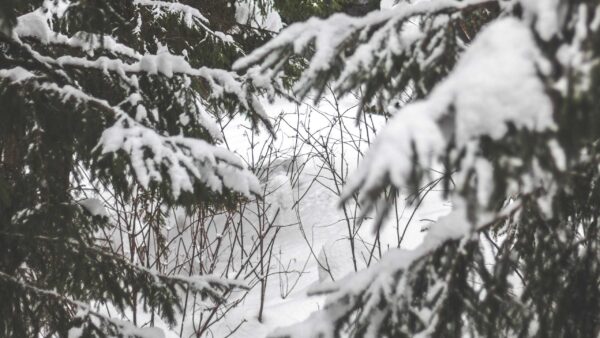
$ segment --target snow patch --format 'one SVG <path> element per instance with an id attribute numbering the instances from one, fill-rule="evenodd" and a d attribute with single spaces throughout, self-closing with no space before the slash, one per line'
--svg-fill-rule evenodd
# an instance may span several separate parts
<path id="1" fill-rule="evenodd" d="M 109 215 L 106 209 L 104 204 L 101 200 L 94 198 L 90 198 L 77 202 L 94 216 L 108 217 Z"/>

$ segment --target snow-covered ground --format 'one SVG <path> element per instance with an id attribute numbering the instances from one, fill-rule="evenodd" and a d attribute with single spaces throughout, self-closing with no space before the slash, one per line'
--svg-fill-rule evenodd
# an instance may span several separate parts
<path id="1" fill-rule="evenodd" d="M 375 130 L 379 130 L 387 123 L 382 116 L 371 116 L 365 126 L 358 126 L 355 119 L 357 99 L 349 97 L 336 102 L 331 95 L 317 103 L 300 106 L 280 99 L 272 103 L 264 102 L 268 114 L 274 119 L 281 118 L 274 145 L 280 151 L 278 161 L 292 161 L 297 155 L 302 156 L 307 165 L 303 167 L 297 181 L 281 170 L 269 178 L 266 184 L 275 191 L 267 196 L 266 202 L 281 210 L 276 221 L 287 226 L 278 233 L 274 250 L 277 255 L 273 274 L 268 280 L 262 322 L 258 321 L 261 291 L 259 287 L 253 288 L 241 304 L 228 314 L 212 331 L 215 337 L 265 337 L 277 327 L 290 325 L 299 322 L 323 305 L 325 297 L 307 297 L 308 289 L 321 281 L 334 279 L 338 280 L 358 269 L 366 267 L 373 249 L 374 235 L 372 220 L 367 219 L 356 232 L 355 251 L 356 263 L 354 262 L 349 239 L 349 222 L 352 229 L 356 226 L 354 221 L 347 222 L 348 218 L 356 219 L 355 206 L 349 205 L 346 214 L 340 207 L 340 188 L 332 180 L 331 168 L 323 170 L 323 159 L 314 154 L 320 150 L 314 144 L 321 141 L 329 146 L 335 169 L 344 181 L 354 171 L 368 146 L 374 135 L 366 134 L 367 124 Z M 408 205 L 404 195 L 399 197 L 397 206 L 381 228 L 380 245 L 383 254 L 387 248 L 397 247 L 401 236 L 401 248 L 413 249 L 421 243 L 425 234 L 422 230 L 439 217 L 450 212 L 450 205 L 443 200 L 440 192 L 432 188 L 414 214 L 414 206 Z M 248 131 L 242 121 L 236 121 L 225 129 L 227 146 L 249 162 L 260 156 L 261 146 L 257 146 L 250 150 Z M 269 134 L 264 132 L 260 135 L 253 135 L 259 144 L 272 141 Z M 239 6 L 237 15 L 246 19 L 249 7 Z M 382 8 L 391 8 L 395 2 L 384 0 L 380 3 Z M 183 336 L 193 333 L 193 328 L 189 326 Z M 340 146 L 342 137 L 350 146 Z M 335 123 L 341 113 L 343 123 Z M 371 264 L 380 257 L 377 251 Z M 278 31 L 282 27 L 278 26 L 272 30 Z M 307 140 L 313 144 L 306 147 Z M 345 160 L 347 166 L 339 164 Z M 232 328 L 239 328 L 232 334 Z"/>
<path id="2" fill-rule="evenodd" d="M 333 187 L 326 184 L 314 184 L 315 177 L 329 176 L 321 170 L 319 159 L 312 159 L 303 171 L 296 186 L 291 187 L 285 173 L 276 176 L 275 180 L 287 179 L 287 184 L 276 184 L 283 193 L 274 193 L 267 197 L 267 203 L 279 204 L 282 208 L 277 220 L 282 224 L 300 223 L 285 227 L 278 235 L 275 247 L 277 258 L 274 269 L 302 272 L 271 276 L 268 282 L 262 323 L 257 320 L 260 304 L 260 287 L 255 287 L 238 307 L 229 313 L 213 330 L 215 337 L 227 336 L 241 321 L 246 322 L 230 337 L 264 337 L 276 327 L 290 325 L 303 320 L 311 313 L 323 305 L 324 297 L 307 297 L 307 290 L 321 280 L 333 278 L 337 280 L 354 271 L 346 220 L 338 195 Z M 391 216 L 384 225 L 381 234 L 382 249 L 397 246 L 398 225 L 401 233 L 410 219 L 401 247 L 411 249 L 420 244 L 424 235 L 421 229 L 426 227 L 428 223 L 449 212 L 451 207 L 442 200 L 441 194 L 434 189 L 427 196 L 417 211 L 412 216 L 413 207 L 406 205 L 404 197 L 400 197 L 398 207 L 398 218 Z M 310 121 L 306 129 L 324 133 L 330 132 L 319 128 L 331 124 L 330 117 L 336 114 L 331 105 L 322 102 L 316 107 L 321 113 L 302 107 L 299 111 L 305 121 Z M 358 269 L 365 267 L 374 237 L 372 224 L 367 219 L 358 232 L 358 238 L 364 239 L 356 243 Z M 249 157 L 248 146 L 240 127 L 234 125 L 226 131 L 229 146 L 242 156 Z M 278 133 L 278 147 L 294 147 L 296 129 L 283 127 Z M 282 112 L 294 112 L 296 104 L 281 101 L 268 105 L 268 110 L 273 117 Z M 355 103 L 351 98 L 339 102 L 341 111 L 346 111 L 345 116 L 350 119 L 356 117 L 353 108 Z M 344 133 L 357 135 L 357 128 L 353 121 L 344 125 Z M 353 160 L 359 154 L 345 147 L 343 155 Z M 297 281 L 290 295 L 282 295 L 282 291 Z M 378 128 L 385 123 L 382 117 L 375 117 L 374 123 Z M 292 126 L 296 121 L 295 115 L 288 115 L 290 120 Z M 339 145 L 334 147 L 337 156 L 341 156 Z M 332 134 L 340 134 L 339 126 Z M 264 132 L 262 136 L 266 140 L 269 136 Z M 297 202 L 295 209 L 289 208 Z M 298 203 L 297 196 L 303 196 Z M 330 182 L 325 179 L 318 182 Z"/>

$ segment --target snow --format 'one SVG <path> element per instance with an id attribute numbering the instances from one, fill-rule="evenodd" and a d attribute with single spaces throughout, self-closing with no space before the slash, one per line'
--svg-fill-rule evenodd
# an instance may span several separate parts
<path id="1" fill-rule="evenodd" d="M 215 289 L 210 284 L 232 286 L 239 289 L 248 289 L 248 285 L 242 281 L 221 278 L 219 277 L 207 275 L 197 275 L 193 276 L 180 276 L 170 277 L 186 282 L 192 290 L 200 291 L 213 290 Z"/>
<path id="2" fill-rule="evenodd" d="M 235 45 L 234 39 L 229 35 L 222 32 L 214 31 L 208 26 L 209 21 L 197 8 L 178 2 L 174 2 L 155 0 L 133 0 L 134 5 L 147 6 L 153 8 L 156 15 L 160 15 L 166 12 L 173 14 L 180 14 L 188 27 L 198 27 L 205 31 L 213 37 L 222 41 L 222 42 Z"/>
<path id="3" fill-rule="evenodd" d="M 133 326 L 127 326 L 122 332 L 123 336 L 132 336 L 146 338 L 166 338 L 165 334 L 162 329 L 155 327 L 140 328 Z"/>
<path id="4" fill-rule="evenodd" d="M 175 2 L 162 1 L 154 0 L 133 0 L 133 3 L 138 5 L 154 7 L 154 8 L 163 10 L 171 12 L 177 12 L 182 14 L 184 18 L 186 23 L 191 27 L 194 23 L 194 18 L 202 22 L 208 23 L 208 19 L 197 9 L 193 7 L 181 3 Z"/>
<path id="5" fill-rule="evenodd" d="M 322 310 L 312 313 L 305 321 L 281 328 L 276 329 L 269 337 L 288 337 L 292 338 L 311 337 L 331 338 L 336 336 L 336 321 L 346 315 L 353 310 L 360 298 L 367 303 L 362 307 L 363 312 L 357 320 L 368 320 L 367 331 L 372 333 L 372 337 L 377 337 L 377 318 L 381 318 L 380 300 L 385 300 L 391 302 L 397 302 L 398 306 L 403 306 L 402 297 L 409 297 L 410 290 L 404 287 L 411 274 L 405 272 L 413 264 L 441 246 L 447 241 L 467 238 L 480 227 L 486 225 L 490 220 L 508 215 L 518 207 L 517 203 L 510 205 L 499 213 L 482 219 L 480 223 L 475 226 L 467 219 L 466 208 L 462 200 L 457 199 L 454 206 L 454 210 L 447 215 L 440 218 L 429 230 L 422 243 L 412 250 L 396 249 L 390 249 L 378 263 L 338 281 L 319 284 L 315 286 L 309 292 L 313 294 L 328 293 L 327 303 Z M 435 313 L 428 311 L 420 311 L 420 319 L 426 324 L 433 328 L 436 320 Z M 443 281 L 430 288 L 429 295 L 433 296 L 444 290 Z M 427 327 L 418 337 L 427 337 Z M 396 282 L 397 275 L 400 279 Z"/>
<path id="6" fill-rule="evenodd" d="M 108 217 L 109 215 L 102 201 L 96 198 L 87 198 L 89 199 L 82 200 L 78 202 L 78 203 L 94 216 Z"/>
<path id="7" fill-rule="evenodd" d="M 600 26 L 600 7 L 596 7 L 595 13 L 594 14 L 593 19 L 589 26 L 592 31 L 596 32 Z"/>
<path id="8" fill-rule="evenodd" d="M 429 251 L 440 246 L 444 242 L 454 239 L 458 239 L 467 235 L 476 228 L 467 219 L 466 211 L 467 209 L 465 205 L 461 205 L 460 202 L 454 205 L 454 210 L 449 214 L 441 218 L 431 226 L 421 246 L 414 251 L 424 250 Z"/>
<path id="9" fill-rule="evenodd" d="M 548 146 L 555 163 L 558 170 L 563 171 L 567 170 L 567 163 L 566 156 L 564 151 L 557 141 L 554 139 L 548 141 Z"/>
<path id="10" fill-rule="evenodd" d="M 132 63 L 126 63 L 119 59 L 114 59 L 102 56 L 94 60 L 71 56 L 62 56 L 55 59 L 38 55 L 38 60 L 48 63 L 63 66 L 72 66 L 98 69 L 105 72 L 110 71 L 120 75 L 132 85 L 137 84 L 133 77 L 128 78 L 126 74 L 143 72 L 150 74 L 160 74 L 169 77 L 176 75 L 184 75 L 204 78 L 212 88 L 211 96 L 217 98 L 229 94 L 233 94 L 244 109 L 252 111 L 265 121 L 267 120 L 266 115 L 262 106 L 253 95 L 247 93 L 245 86 L 240 78 L 233 73 L 223 70 L 204 67 L 194 68 L 187 62 L 183 56 L 174 55 L 163 49 L 158 55 L 148 54 L 143 55 L 140 60 Z M 215 136 L 215 127 L 209 127 L 210 132 Z M 200 114 L 200 119 L 206 121 L 206 114 Z"/>
<path id="11" fill-rule="evenodd" d="M 27 37 L 36 39 L 45 44 L 62 44 L 81 49 L 91 55 L 95 49 L 103 49 L 129 57 L 135 60 L 140 60 L 143 56 L 133 49 L 116 41 L 117 40 L 109 35 L 102 35 L 80 32 L 71 37 L 53 31 L 49 25 L 48 14 L 55 13 L 60 16 L 68 8 L 68 4 L 61 2 L 56 5 L 48 5 L 49 12 L 45 13 L 40 9 L 18 17 L 17 25 L 13 31 L 13 36 L 16 40 Z M 150 0 L 134 0 L 134 4 L 153 7 L 160 12 L 164 11 L 182 14 L 186 23 L 190 26 L 197 24 L 206 32 L 225 43 L 234 44 L 234 40 L 231 36 L 221 32 L 213 31 L 207 26 L 208 20 L 195 8 L 181 3 Z M 178 56 L 176 60 L 167 55 L 157 56 L 144 56 L 150 60 L 142 60 L 150 72 L 160 72 L 170 77 L 174 68 L 178 64 L 182 65 L 180 69 L 191 69 L 183 57 Z"/>
<path id="12" fill-rule="evenodd" d="M 35 75 L 27 70 L 19 66 L 16 67 L 8 69 L 0 69 L 0 77 L 10 79 L 12 82 L 17 83 L 21 82 L 28 79 L 35 77 Z"/>
<path id="13" fill-rule="evenodd" d="M 568 91 L 572 90 L 569 85 L 573 87 L 577 91 L 585 91 L 589 89 L 591 83 L 590 79 L 593 78 L 592 72 L 595 67 L 595 61 L 590 54 L 583 52 L 585 44 L 589 42 L 589 29 L 593 30 L 593 23 L 588 26 L 589 18 L 588 7 L 580 4 L 577 10 L 577 14 L 574 18 L 574 35 L 570 43 L 565 43 L 561 44 L 556 53 L 556 60 L 569 71 L 564 74 L 562 78 L 558 80 L 554 87 L 564 95 L 568 95 Z M 572 81 L 571 78 L 577 78 L 579 81 Z"/>
<path id="14" fill-rule="evenodd" d="M 35 12 L 28 13 L 19 17 L 16 26 L 13 31 L 16 36 L 23 37 L 33 37 L 37 38 L 40 42 L 44 43 L 48 43 L 53 32 L 49 29 L 46 17 L 39 11 L 33 11 Z"/>
<path id="15" fill-rule="evenodd" d="M 94 50 L 99 48 L 130 57 L 134 59 L 138 59 L 142 56 L 131 48 L 125 45 L 119 43 L 112 37 L 108 35 L 99 36 L 101 35 L 80 32 L 72 37 L 68 37 L 52 30 L 49 25 L 47 16 L 40 10 L 25 14 L 19 17 L 14 32 L 18 38 L 26 38 L 24 37 L 35 38 L 45 44 L 61 44 L 81 49 L 92 55 Z"/>
<path id="16" fill-rule="evenodd" d="M 125 115 L 121 114 L 120 118 L 114 125 L 103 132 L 97 147 L 102 148 L 102 154 L 114 153 L 123 150 L 131 157 L 131 164 L 137 179 L 142 186 L 147 188 L 151 181 L 161 182 L 163 178 L 161 174 L 161 165 L 167 165 L 173 196 L 178 197 L 182 191 L 193 191 L 193 178 L 199 179 L 214 191 L 222 191 L 223 186 L 240 192 L 248 196 L 259 192 L 258 183 L 254 175 L 245 169 L 243 163 L 233 154 L 224 149 L 210 144 L 200 139 L 187 138 L 180 136 L 163 136 L 158 134 L 153 130 L 138 124 L 132 119 Z M 147 158 L 147 150 L 152 151 L 153 157 Z"/>
<path id="17" fill-rule="evenodd" d="M 528 21 L 533 22 L 536 30 L 543 40 L 548 41 L 559 32 L 561 12 L 560 14 L 561 6 L 559 0 L 546 0 L 542 1 L 534 0 L 521 0 L 520 2 L 524 10 L 524 16 Z"/>
<path id="18" fill-rule="evenodd" d="M 239 79 L 235 74 L 223 70 L 204 67 L 194 68 L 187 62 L 183 56 L 178 55 L 174 55 L 165 50 L 158 54 L 145 54 L 139 58 L 141 60 L 131 63 L 127 63 L 119 59 L 115 59 L 103 56 L 93 60 L 68 55 L 59 57 L 55 59 L 47 57 L 39 56 L 38 59 L 47 63 L 59 65 L 63 67 L 68 66 L 72 66 L 97 69 L 105 72 L 110 71 L 126 77 L 126 74 L 143 72 L 150 74 L 160 74 L 170 78 L 176 75 L 186 75 L 196 77 L 202 77 L 208 81 L 215 97 L 228 93 L 234 94 L 239 98 L 241 103 L 247 108 L 252 107 L 254 103 L 253 99 L 249 97 Z M 259 111 L 263 110 L 258 105 Z"/>
<path id="19" fill-rule="evenodd" d="M 217 98 L 229 94 L 233 94 L 244 109 L 253 111 L 260 118 L 267 122 L 266 113 L 256 97 L 248 93 L 245 86 L 241 81 L 243 80 L 233 73 L 223 70 L 204 67 L 194 68 L 187 62 L 183 56 L 170 54 L 167 50 L 163 50 L 158 54 L 145 54 L 137 62 L 127 63 L 119 59 L 114 59 L 102 56 L 94 60 L 71 56 L 62 56 L 55 59 L 37 54 L 38 60 L 47 63 L 59 65 L 63 67 L 70 66 L 98 69 L 105 72 L 110 71 L 120 75 L 132 85 L 136 83 L 133 77 L 129 78 L 126 74 L 143 72 L 150 74 L 160 74 L 169 77 L 176 75 L 184 75 L 203 78 L 207 81 L 211 89 L 211 97 Z M 206 115 L 202 113 L 200 118 L 206 120 Z M 213 134 L 216 128 L 210 127 Z"/>
<path id="20" fill-rule="evenodd" d="M 435 89 L 428 100 L 446 109 L 452 103 L 457 113 L 456 120 L 456 134 L 458 145 L 464 145 L 468 140 L 481 135 L 487 135 L 494 139 L 499 139 L 507 132 L 507 122 L 514 123 L 517 128 L 524 128 L 534 131 L 552 130 L 556 128 L 552 115 L 552 104 L 545 91 L 544 85 L 538 75 L 538 71 L 544 69 L 546 64 L 537 48 L 530 31 L 526 25 L 513 18 L 505 18 L 494 22 L 485 29 L 461 58 L 452 74 Z"/>
<path id="21" fill-rule="evenodd" d="M 274 32 L 279 32 L 283 27 L 283 23 L 281 18 L 277 12 L 272 12 L 267 15 L 267 16 L 264 21 L 265 21 L 264 25 L 264 29 Z"/>
<path id="22" fill-rule="evenodd" d="M 365 194 L 360 198 L 361 202 L 366 202 L 371 198 L 367 195 L 371 189 L 381 186 L 389 179 L 394 186 L 402 187 L 407 184 L 406 180 L 410 175 L 413 163 L 411 159 L 413 152 L 413 144 L 423 167 L 433 167 L 435 155 L 441 153 L 445 145 L 444 139 L 440 130 L 433 119 L 428 119 L 427 114 L 431 112 L 428 104 L 424 102 L 418 102 L 408 106 L 396 114 L 380 134 L 368 153 L 360 168 L 345 188 L 346 192 L 341 198 L 349 199 L 359 186 L 365 187 Z"/>
<path id="23" fill-rule="evenodd" d="M 49 17 L 54 15 L 60 18 L 64 16 L 65 13 L 68 9 L 70 4 L 70 0 L 44 0 L 43 7 L 47 12 L 47 16 Z"/>
<path id="24" fill-rule="evenodd" d="M 104 130 L 95 149 L 99 149 L 104 156 L 122 150 L 129 156 L 131 167 L 137 180 L 146 189 L 152 181 L 162 182 L 161 166 L 166 165 L 173 196 L 177 199 L 182 191 L 193 191 L 193 180 L 199 180 L 215 191 L 222 191 L 223 187 L 237 191 L 250 197 L 254 194 L 259 193 L 259 184 L 256 178 L 245 166 L 239 157 L 225 149 L 211 144 L 201 139 L 188 138 L 181 136 L 162 136 L 155 130 L 141 124 L 120 109 L 112 106 L 104 100 L 97 99 L 69 85 L 61 87 L 53 83 L 43 83 L 41 89 L 55 92 L 62 96 L 64 100 L 74 99 L 82 103 L 94 103 L 114 113 L 116 121 L 114 125 Z M 151 151 L 153 156 L 147 157 L 147 150 Z"/>
<path id="25" fill-rule="evenodd" d="M 360 200 L 368 203 L 370 192 L 381 187 L 384 178 L 388 177 L 395 186 L 401 188 L 406 186 L 412 166 L 412 141 L 422 167 L 427 168 L 434 166 L 436 160 L 443 152 L 447 141 L 439 126 L 441 120 L 450 117 L 457 148 L 461 149 L 484 135 L 497 139 L 503 137 L 508 129 L 508 123 L 512 123 L 517 129 L 528 129 L 534 131 L 554 130 L 556 126 L 552 114 L 552 104 L 538 73 L 546 64 L 535 44 L 532 34 L 525 24 L 513 18 L 503 18 L 495 21 L 484 29 L 460 59 L 452 73 L 436 87 L 426 99 L 407 105 L 397 112 L 377 139 L 353 180 L 347 185 L 345 198 L 360 190 L 361 194 Z"/>
<path id="26" fill-rule="evenodd" d="M 474 166 L 476 175 L 478 180 L 477 191 L 477 199 L 480 205 L 486 206 L 489 200 L 494 189 L 493 181 L 494 169 L 493 165 L 489 160 L 482 158 L 476 158 L 474 161 Z"/>
<path id="27" fill-rule="evenodd" d="M 283 23 L 279 13 L 265 3 L 262 4 L 267 7 L 265 15 L 261 9 L 260 9 L 258 4 L 250 0 L 242 0 L 235 3 L 236 8 L 235 17 L 237 22 L 244 25 L 248 25 L 255 28 L 258 28 L 272 32 L 279 32 L 283 27 Z"/>
<path id="28" fill-rule="evenodd" d="M 396 4 L 396 0 L 381 0 L 380 7 L 382 9 L 390 9 Z"/>

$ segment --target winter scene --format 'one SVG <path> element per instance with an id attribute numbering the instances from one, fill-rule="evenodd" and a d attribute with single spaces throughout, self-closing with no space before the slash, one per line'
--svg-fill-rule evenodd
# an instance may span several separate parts
<path id="1" fill-rule="evenodd" d="M 0 338 L 376 338 L 533 337 L 600 338 L 600 0 L 0 0 Z"/>

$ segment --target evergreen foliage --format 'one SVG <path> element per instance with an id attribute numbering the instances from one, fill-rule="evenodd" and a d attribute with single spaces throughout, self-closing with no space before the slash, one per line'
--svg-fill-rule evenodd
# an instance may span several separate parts
<path id="1" fill-rule="evenodd" d="M 279 72 L 299 55 L 307 58 L 306 66 L 293 88 L 299 98 L 315 93 L 318 98 L 329 84 L 338 95 L 360 90 L 363 94 L 362 107 L 392 116 L 346 189 L 345 201 L 355 196 L 366 212 L 385 205 L 385 195 L 410 192 L 431 179 L 441 166 L 445 191 L 455 210 L 432 225 L 422 245 L 411 251 L 392 249 L 378 264 L 336 283 L 315 288 L 312 292 L 329 294 L 327 306 L 302 323 L 273 333 L 273 337 L 463 337 L 597 337 L 600 333 L 600 264 L 598 227 L 599 131 L 598 95 L 600 4 L 596 1 L 495 0 L 398 1 L 392 9 L 377 11 L 359 17 L 337 14 L 325 19 L 314 18 L 293 25 L 233 66 L 239 71 L 245 71 L 254 82 L 272 91 L 283 90 Z M 385 207 L 377 223 L 385 221 Z"/>
<path id="2" fill-rule="evenodd" d="M 288 0 L 274 0 L 274 5 L 277 9 L 286 23 L 290 24 L 295 22 L 304 21 L 313 16 L 322 17 L 326 17 L 335 13 L 344 12 L 353 15 L 361 15 L 366 13 L 379 7 L 379 1 L 375 0 L 300 0 L 296 1 Z"/>
<path id="3" fill-rule="evenodd" d="M 0 3 L 0 337 L 67 336 L 77 331 L 84 337 L 139 337 L 151 335 L 153 330 L 143 330 L 97 313 L 90 304 L 109 303 L 121 311 L 134 308 L 140 302 L 147 311 L 158 314 L 172 325 L 182 304 L 182 289 L 217 300 L 238 283 L 207 276 L 189 278 L 161 275 L 113 254 L 95 241 L 95 234 L 108 226 L 106 218 L 75 200 L 72 186 L 83 178 L 78 173 L 86 172 L 127 199 L 140 187 L 160 196 L 167 205 L 191 206 L 200 201 L 217 206 L 228 205 L 259 192 L 257 180 L 237 156 L 218 146 L 221 135 L 214 119 L 221 115 L 242 113 L 256 123 L 261 121 L 268 125 L 263 109 L 254 94 L 254 87 L 238 75 L 224 70 L 244 51 L 235 38 L 223 32 L 236 24 L 230 2 L 224 1 L 177 2 L 146 0 L 109 1 L 101 0 L 81 0 L 10 1 Z M 238 30 L 236 34 L 253 34 Z"/>

